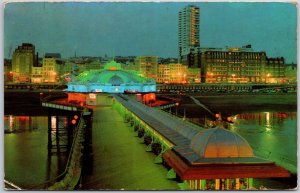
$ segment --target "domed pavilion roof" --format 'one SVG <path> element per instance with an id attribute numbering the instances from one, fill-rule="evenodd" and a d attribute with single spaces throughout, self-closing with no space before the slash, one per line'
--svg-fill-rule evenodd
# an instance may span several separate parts
<path id="1" fill-rule="evenodd" d="M 254 155 L 252 149 L 246 140 L 238 134 L 222 128 L 211 128 L 213 129 L 203 130 L 198 133 L 192 138 L 190 146 L 197 155 L 201 158 L 222 158 L 253 157 Z"/>
<path id="2" fill-rule="evenodd" d="M 74 82 L 86 84 L 87 83 L 108 84 L 125 84 L 144 83 L 151 82 L 155 81 L 153 80 L 141 75 L 134 71 L 129 71 L 121 69 L 121 65 L 119 64 L 114 61 L 111 62 L 105 65 L 104 69 L 98 70 L 91 70 L 83 72 L 76 77 L 73 81 Z"/>

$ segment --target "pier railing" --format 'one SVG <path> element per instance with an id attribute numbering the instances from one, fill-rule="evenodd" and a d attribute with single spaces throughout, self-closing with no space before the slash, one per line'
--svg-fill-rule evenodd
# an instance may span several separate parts
<path id="1" fill-rule="evenodd" d="M 4 179 L 4 190 L 22 190 L 22 188 L 9 181 Z"/>
<path id="2" fill-rule="evenodd" d="M 75 129 L 75 134 L 74 138 L 70 152 L 67 163 L 66 167 L 63 173 L 51 181 L 54 182 L 55 180 L 55 183 L 47 188 L 49 190 L 74 190 L 75 187 L 78 183 L 80 179 L 81 175 L 81 171 L 82 165 L 81 166 L 82 153 L 82 149 L 85 147 L 81 144 L 84 142 L 84 129 L 86 126 L 83 117 L 84 112 L 83 111 L 79 120 L 78 124 Z"/>
<path id="3" fill-rule="evenodd" d="M 46 181 L 40 184 L 34 185 L 28 188 L 28 189 L 32 189 L 36 190 L 40 189 L 55 190 L 74 190 L 80 179 L 81 175 L 81 171 L 82 165 L 81 166 L 82 154 L 82 150 L 84 147 L 82 143 L 83 143 L 85 139 L 84 135 L 85 133 L 84 129 L 86 126 L 83 116 L 87 110 L 88 109 L 84 109 L 81 113 L 78 123 L 75 128 L 74 131 L 74 136 L 67 162 L 66 166 L 63 172 L 54 178 Z"/>

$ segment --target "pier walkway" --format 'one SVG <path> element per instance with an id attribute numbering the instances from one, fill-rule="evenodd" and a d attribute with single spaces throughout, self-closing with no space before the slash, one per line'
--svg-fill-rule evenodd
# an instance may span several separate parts
<path id="1" fill-rule="evenodd" d="M 93 116 L 92 137 L 92 165 L 88 166 L 92 168 L 91 174 L 83 174 L 82 185 L 82 190 L 96 190 L 105 189 L 118 190 L 122 189 L 129 190 L 174 190 L 179 189 L 176 181 L 168 180 L 166 177 L 168 170 L 161 165 L 154 164 L 155 155 L 145 151 L 145 145 L 140 143 L 140 138 L 134 137 L 135 133 L 128 123 L 124 123 L 124 121 L 120 114 L 113 108 L 112 101 L 112 97 L 111 100 L 107 100 L 107 104 L 105 105 L 94 108 Z"/>

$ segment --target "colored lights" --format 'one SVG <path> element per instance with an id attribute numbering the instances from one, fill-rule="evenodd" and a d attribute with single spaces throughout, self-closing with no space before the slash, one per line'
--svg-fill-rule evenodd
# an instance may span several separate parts
<path id="1" fill-rule="evenodd" d="M 90 93 L 89 96 L 90 99 L 96 99 L 96 94 Z"/>
<path id="2" fill-rule="evenodd" d="M 74 119 L 70 122 L 74 125 L 76 124 L 76 120 Z"/>

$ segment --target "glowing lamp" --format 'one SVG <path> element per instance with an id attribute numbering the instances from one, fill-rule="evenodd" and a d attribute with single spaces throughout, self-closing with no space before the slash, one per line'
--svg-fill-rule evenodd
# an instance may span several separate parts
<path id="1" fill-rule="evenodd" d="M 217 118 L 220 118 L 220 114 L 215 114 L 216 119 Z"/>
<path id="2" fill-rule="evenodd" d="M 90 93 L 89 96 L 90 99 L 96 99 L 96 94 Z"/>
<path id="3" fill-rule="evenodd" d="M 78 115 L 74 115 L 74 119 L 77 120 L 78 119 Z"/>
<path id="4" fill-rule="evenodd" d="M 179 103 L 177 102 L 174 104 L 177 106 L 179 106 Z"/>
<path id="5" fill-rule="evenodd" d="M 227 117 L 227 121 L 232 122 L 232 117 Z"/>
<path id="6" fill-rule="evenodd" d="M 74 119 L 70 122 L 74 125 L 76 124 L 76 120 Z"/>

